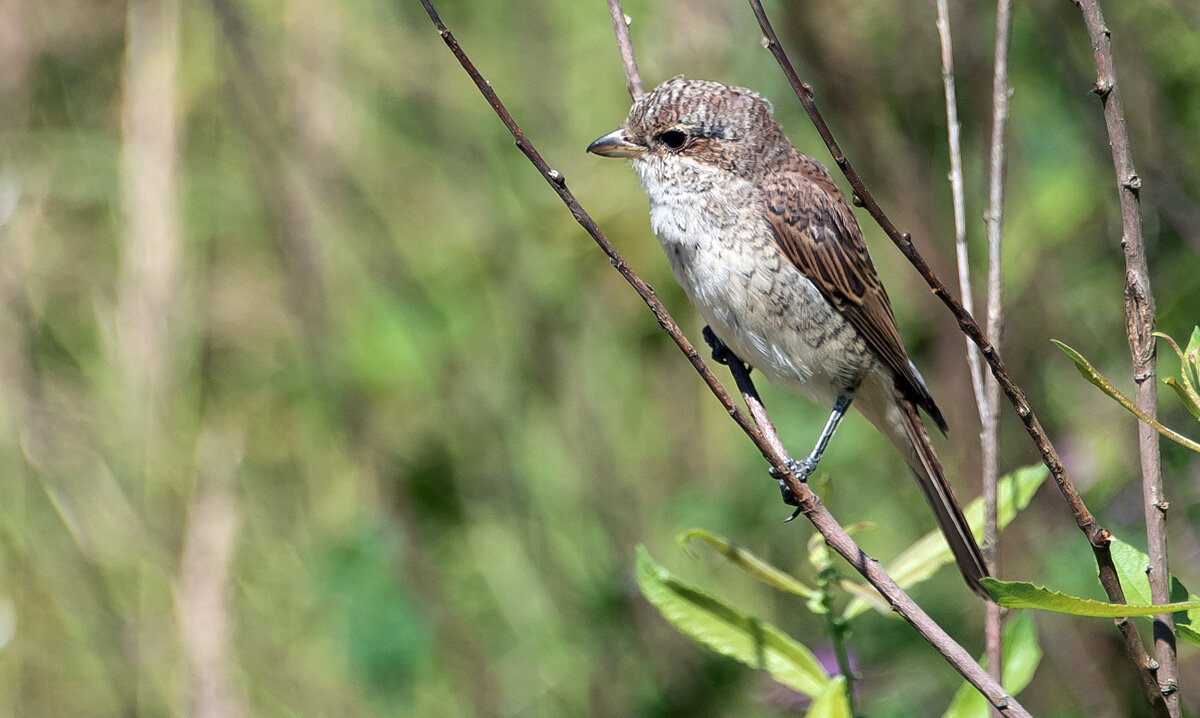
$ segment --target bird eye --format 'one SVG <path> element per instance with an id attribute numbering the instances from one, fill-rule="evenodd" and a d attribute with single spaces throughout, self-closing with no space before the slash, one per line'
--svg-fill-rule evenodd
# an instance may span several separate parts
<path id="1" fill-rule="evenodd" d="M 683 131 L 676 129 L 672 129 L 659 134 L 658 139 L 670 149 L 677 150 L 683 147 L 687 139 L 687 135 Z"/>

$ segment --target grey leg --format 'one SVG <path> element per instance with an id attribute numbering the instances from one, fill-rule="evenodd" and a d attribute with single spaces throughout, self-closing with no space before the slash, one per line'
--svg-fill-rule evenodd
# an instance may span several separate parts
<path id="1" fill-rule="evenodd" d="M 849 408 L 855 393 L 851 390 L 838 396 L 825 426 L 810 454 L 802 460 L 789 459 L 788 469 L 797 476 L 801 482 L 806 480 L 816 468 L 837 427 Z M 797 500 L 791 490 L 781 478 L 780 489 L 784 502 L 793 506 L 797 505 Z M 800 513 L 798 508 L 787 521 L 794 519 Z"/>

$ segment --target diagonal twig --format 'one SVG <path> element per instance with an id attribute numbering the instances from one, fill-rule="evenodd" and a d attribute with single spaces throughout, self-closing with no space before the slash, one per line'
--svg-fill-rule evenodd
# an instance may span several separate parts
<path id="1" fill-rule="evenodd" d="M 629 27 L 630 19 L 623 11 L 619 0 L 606 0 L 609 10 L 619 50 L 627 79 L 627 85 L 631 98 L 636 102 L 644 93 L 643 87 L 633 50 Z"/>
<path id="2" fill-rule="evenodd" d="M 651 309 L 662 328 L 670 335 L 729 413 L 793 491 L 804 514 L 822 534 L 828 544 L 852 565 L 887 599 L 894 610 L 914 627 L 921 636 L 941 653 L 954 668 L 978 689 L 1006 716 L 1025 717 L 1030 714 L 980 667 L 965 649 L 956 642 L 890 578 L 875 559 L 869 557 L 859 548 L 811 490 L 791 472 L 774 431 L 771 438 L 736 405 L 671 317 L 654 292 L 628 265 L 568 189 L 562 175 L 549 167 L 504 106 L 492 87 L 475 67 L 440 18 L 430 0 L 420 0 L 446 44 L 516 140 L 517 146 L 539 171 L 568 207 L 577 221 L 593 238 L 609 258 L 611 263 L 634 288 Z M 756 401 L 752 410 L 761 409 L 761 402 Z"/>
<path id="3" fill-rule="evenodd" d="M 789 82 L 830 151 L 833 158 L 852 186 L 855 198 L 871 215 L 954 316 L 960 328 L 979 348 L 1003 392 L 1007 396 L 1039 451 L 1040 455 L 1068 504 L 1078 526 L 1087 538 L 1098 566 L 1098 577 L 1110 601 L 1116 603 L 1126 603 L 1109 547 L 1111 533 L 1099 525 L 1085 503 L 1021 388 L 1014 382 L 997 349 L 973 318 L 934 273 L 913 245 L 910 235 L 900 232 L 882 210 L 840 148 L 816 106 L 811 87 L 800 80 L 778 40 L 758 0 L 748 0 L 765 35 L 765 44 L 776 58 Z M 1131 656 L 1143 676 L 1153 664 L 1137 636 L 1136 629 L 1127 619 L 1117 622 Z"/>

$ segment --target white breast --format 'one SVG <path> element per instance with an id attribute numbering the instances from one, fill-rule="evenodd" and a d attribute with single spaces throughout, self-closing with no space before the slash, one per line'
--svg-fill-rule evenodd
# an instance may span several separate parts
<path id="1" fill-rule="evenodd" d="M 829 405 L 848 384 L 856 384 L 865 371 L 846 350 L 845 341 L 861 341 L 854 330 L 774 245 L 753 185 L 692 162 L 686 182 L 659 182 L 660 173 L 643 161 L 634 162 L 651 201 L 650 212 L 653 229 L 664 248 L 676 278 L 707 323 L 735 353 L 774 381 L 780 382 L 822 404 Z"/>

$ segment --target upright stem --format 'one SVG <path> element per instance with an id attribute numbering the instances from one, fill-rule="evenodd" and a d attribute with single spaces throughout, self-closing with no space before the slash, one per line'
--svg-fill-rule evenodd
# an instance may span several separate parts
<path id="1" fill-rule="evenodd" d="M 1155 305 L 1151 290 L 1142 232 L 1139 197 L 1141 181 L 1134 167 L 1111 48 L 1111 33 L 1105 24 L 1098 0 L 1078 0 L 1091 42 L 1097 69 L 1097 79 L 1092 89 L 1101 98 L 1115 172 L 1122 219 L 1122 246 L 1126 262 L 1125 306 L 1127 331 L 1132 358 L 1134 380 L 1138 387 L 1136 401 L 1139 408 L 1152 419 L 1156 416 L 1155 319 Z M 1147 569 L 1152 600 L 1166 603 L 1169 599 L 1169 579 L 1166 538 L 1166 518 L 1168 503 L 1163 493 L 1157 432 L 1145 422 L 1138 422 L 1138 433 L 1143 485 L 1143 500 L 1148 543 L 1149 565 Z M 1173 618 L 1170 614 L 1155 615 L 1154 630 L 1155 656 L 1158 666 L 1155 677 L 1158 695 L 1151 697 L 1152 702 L 1163 701 L 1170 717 L 1181 716 Z"/>
<path id="2" fill-rule="evenodd" d="M 631 98 L 636 102 L 644 93 L 642 83 L 633 50 L 629 28 L 630 19 L 623 12 L 620 0 L 606 0 L 609 9 L 618 46 L 627 79 L 627 85 Z"/>
<path id="3" fill-rule="evenodd" d="M 835 163 L 847 178 L 858 200 L 918 272 L 955 318 L 960 328 L 979 348 L 992 373 L 1037 447 L 1041 457 L 1068 505 L 1079 528 L 1087 538 L 1097 563 L 1099 580 L 1111 602 L 1126 603 L 1110 548 L 1111 534 L 1096 521 L 1022 390 L 1013 380 L 998 350 L 973 317 L 952 294 L 916 249 L 909 235 L 900 231 L 883 211 L 837 143 L 817 107 L 811 87 L 801 81 L 780 43 L 759 0 L 748 0 L 763 32 L 765 45 L 776 59 L 789 83 L 827 146 Z M 1158 688 L 1149 667 L 1153 664 L 1132 622 L 1125 618 L 1116 622 L 1128 654 L 1144 684 Z"/>
<path id="4" fill-rule="evenodd" d="M 988 259 L 986 331 L 996 345 L 1000 344 L 1003 312 L 1002 301 L 1002 227 L 1005 167 L 1006 163 L 1005 136 L 1011 90 L 1007 78 L 1007 59 L 1011 20 L 1011 0 L 998 0 L 993 75 L 993 120 L 990 148 L 989 207 L 985 217 L 988 242 Z M 994 377 L 989 375 L 984 380 L 983 401 L 980 408 L 983 428 L 982 453 L 985 520 L 983 551 L 991 571 L 997 571 L 998 548 L 997 489 L 999 472 L 998 457 L 999 386 Z M 998 679 L 1001 674 L 1001 644 L 1000 607 L 989 603 L 986 614 L 988 660 L 990 673 Z"/>
<path id="5" fill-rule="evenodd" d="M 854 687 L 855 675 L 847 647 L 849 623 L 834 612 L 832 587 L 836 585 L 838 573 L 831 565 L 821 572 L 818 581 L 824 612 L 840 674 L 845 677 L 847 698 L 851 716 L 857 715 Z"/>
<path id="6" fill-rule="evenodd" d="M 950 179 L 954 212 L 956 257 L 962 302 L 965 312 L 974 313 L 969 257 L 966 235 L 961 147 L 961 128 L 958 118 L 953 66 L 953 45 L 947 0 L 937 0 L 937 23 L 941 49 L 942 75 L 946 100 L 947 130 L 950 159 Z M 969 338 L 965 338 L 972 385 L 981 422 L 981 479 L 985 504 L 985 530 L 982 551 L 990 573 L 996 575 L 997 532 L 996 527 L 998 464 L 997 456 L 998 398 L 995 393 L 997 384 L 991 376 L 984 373 L 978 349 Z M 989 674 L 999 683 L 1002 675 L 1001 656 L 1001 614 L 999 605 L 989 602 L 985 609 L 985 652 Z M 989 264 L 989 277 L 996 268 L 994 264 Z M 993 258 L 989 252 L 989 262 L 998 262 L 998 256 Z M 989 334 L 996 336 L 989 325 Z"/>
<path id="7" fill-rule="evenodd" d="M 969 313 L 974 313 L 973 293 L 970 273 L 969 254 L 966 238 L 965 208 L 961 151 L 961 126 L 958 118 L 953 63 L 953 47 L 947 0 L 938 0 L 936 4 L 937 14 L 936 25 L 941 46 L 942 74 L 946 102 L 947 128 L 950 168 L 949 179 L 951 187 L 955 233 L 956 260 L 962 306 Z M 984 403 L 983 386 L 983 370 L 978 349 L 969 338 L 965 337 L 970 375 L 978 409 L 982 420 Z"/>

